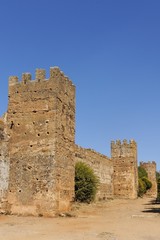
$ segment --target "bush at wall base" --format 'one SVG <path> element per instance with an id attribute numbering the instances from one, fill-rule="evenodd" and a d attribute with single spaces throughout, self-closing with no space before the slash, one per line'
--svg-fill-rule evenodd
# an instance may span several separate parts
<path id="1" fill-rule="evenodd" d="M 139 166 L 138 169 L 138 195 L 139 197 L 143 197 L 143 196 L 147 191 L 148 190 L 152 187 L 152 183 L 151 182 L 148 178 L 148 175 L 146 171 L 143 167 Z"/>
<path id="2" fill-rule="evenodd" d="M 160 176 L 157 180 L 157 201 L 160 202 Z"/>
<path id="3" fill-rule="evenodd" d="M 75 201 L 84 202 L 85 202 L 89 203 L 95 199 L 95 197 L 97 190 L 99 182 L 98 178 L 95 174 L 93 170 L 86 164 L 82 162 L 77 162 L 75 168 Z"/>

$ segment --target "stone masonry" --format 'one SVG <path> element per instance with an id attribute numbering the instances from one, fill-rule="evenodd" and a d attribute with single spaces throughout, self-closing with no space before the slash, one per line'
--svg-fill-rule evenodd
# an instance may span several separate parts
<path id="1" fill-rule="evenodd" d="M 86 149 L 75 145 L 75 161 L 77 162 L 82 161 L 80 162 L 84 162 L 92 168 L 97 176 L 98 176 L 100 182 L 98 192 L 96 198 L 98 200 L 104 200 L 109 199 L 114 197 L 113 186 L 113 163 L 111 159 L 91 149 Z"/>
<path id="2" fill-rule="evenodd" d="M 6 195 L 8 191 L 9 173 L 9 165 L 8 148 L 8 138 L 6 132 L 5 124 L 5 120 L 4 119 L 0 119 L 0 200 L 3 201 L 6 197 Z"/>
<path id="3" fill-rule="evenodd" d="M 144 168 L 146 171 L 148 175 L 148 179 L 152 182 L 152 186 L 151 189 L 148 190 L 146 194 L 146 196 L 156 198 L 157 196 L 157 189 L 156 174 L 156 164 L 153 160 L 152 162 L 148 161 L 150 162 L 140 162 L 140 166 Z"/>
<path id="4" fill-rule="evenodd" d="M 18 82 L 18 77 L 10 77 L 9 84 L 9 102 L 7 116 L 7 133 L 10 137 L 8 148 L 10 163 L 10 169 L 9 174 L 10 178 L 7 197 L 8 205 L 8 211 L 12 214 L 26 214 L 37 215 L 54 216 L 56 211 L 64 211 L 68 210 L 74 197 L 74 151 L 75 125 L 75 88 L 71 81 L 56 67 L 50 69 L 50 77 L 47 81 L 45 78 L 45 70 L 39 69 L 36 72 L 36 79 L 31 81 L 31 75 L 28 73 L 22 75 L 22 81 Z"/>
<path id="5" fill-rule="evenodd" d="M 103 200 L 116 197 L 133 199 L 137 197 L 137 188 L 138 184 L 137 169 L 137 145 L 132 139 L 128 144 L 125 139 L 122 143 L 118 141 L 111 143 L 111 158 L 103 155 L 93 150 L 80 147 L 75 144 L 75 87 L 72 82 L 68 79 L 58 67 L 50 68 L 50 78 L 46 79 L 45 74 L 45 70 L 37 68 L 35 80 L 31 80 L 31 73 L 24 73 L 20 82 L 16 76 L 9 77 L 9 100 L 7 113 L 0 120 L 0 211 L 11 214 L 42 216 L 55 216 L 57 213 L 69 211 L 74 197 L 75 162 L 80 161 L 84 162 L 90 166 L 99 178 L 100 182 L 96 200 Z M 155 171 L 155 165 L 153 164 L 146 167 L 150 178 L 153 178 Z"/>
<path id="6" fill-rule="evenodd" d="M 119 141 L 113 142 L 111 144 L 111 154 L 113 162 L 114 173 L 113 174 L 113 179 L 114 193 L 115 197 L 122 198 L 128 198 L 133 199 L 137 198 L 138 181 L 137 166 L 137 147 L 136 142 L 132 139 L 128 144 L 126 140 L 122 141 L 124 142 Z"/>

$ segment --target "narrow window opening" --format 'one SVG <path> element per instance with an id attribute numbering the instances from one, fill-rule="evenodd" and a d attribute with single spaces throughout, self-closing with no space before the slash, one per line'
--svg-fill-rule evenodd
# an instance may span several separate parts
<path id="1" fill-rule="evenodd" d="M 11 121 L 10 129 L 12 129 L 14 125 L 13 121 Z"/>

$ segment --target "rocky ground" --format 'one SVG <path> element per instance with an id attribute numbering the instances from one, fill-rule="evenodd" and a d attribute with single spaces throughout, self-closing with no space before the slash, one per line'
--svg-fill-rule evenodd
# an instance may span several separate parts
<path id="1" fill-rule="evenodd" d="M 63 216 L 55 218 L 44 218 L 28 217 L 6 216 L 0 215 L 0 239 L 7 240 L 83 240 L 160 240 L 160 204 L 154 204 L 151 199 L 138 199 L 136 200 L 115 200 L 104 203 L 81 205 L 75 205 L 72 212 L 72 217 L 65 217 Z"/>

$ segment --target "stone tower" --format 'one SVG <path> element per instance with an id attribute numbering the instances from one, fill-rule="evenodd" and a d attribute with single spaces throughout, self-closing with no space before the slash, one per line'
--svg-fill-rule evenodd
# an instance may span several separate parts
<path id="1" fill-rule="evenodd" d="M 148 161 L 150 162 L 140 162 L 140 166 L 144 168 L 148 174 L 148 179 L 152 182 L 152 186 L 151 189 L 148 190 L 146 194 L 146 196 L 156 198 L 157 196 L 157 189 L 156 174 L 156 164 L 153 160 L 152 162 Z"/>
<path id="2" fill-rule="evenodd" d="M 137 168 L 137 146 L 135 141 L 131 140 L 128 144 L 126 140 L 124 140 L 121 144 L 121 141 L 115 141 L 117 142 L 112 141 L 111 146 L 111 157 L 113 161 L 113 170 L 114 168 L 113 179 L 114 193 L 115 197 L 133 199 L 137 198 L 138 177 Z"/>
<path id="3" fill-rule="evenodd" d="M 7 132 L 10 137 L 8 150 L 10 159 L 9 186 L 7 199 L 8 203 L 8 211 L 13 214 L 24 214 L 54 216 L 57 211 L 67 211 L 74 196 L 74 157 L 75 127 L 75 88 L 71 81 L 62 73 L 58 67 L 50 68 L 50 75 L 49 79 L 45 79 L 45 70 L 41 69 L 36 69 L 36 79 L 31 81 L 31 74 L 27 73 L 22 75 L 22 80 L 19 82 L 17 77 L 13 76 L 9 78 L 9 102 L 7 116 Z"/>
<path id="4" fill-rule="evenodd" d="M 8 149 L 8 137 L 5 130 L 5 119 L 0 118 L 0 208 L 4 207 L 3 206 L 3 202 L 5 201 L 8 189 L 9 171 L 9 166 Z"/>

